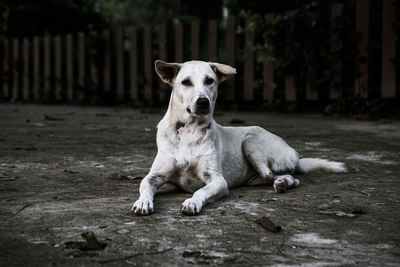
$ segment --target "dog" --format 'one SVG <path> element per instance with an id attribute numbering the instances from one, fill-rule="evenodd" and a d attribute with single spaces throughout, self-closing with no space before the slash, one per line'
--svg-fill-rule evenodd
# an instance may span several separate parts
<path id="1" fill-rule="evenodd" d="M 299 186 L 299 180 L 290 175 L 295 172 L 304 173 L 314 170 L 323 170 L 337 172 L 346 172 L 345 167 L 343 163 L 314 158 L 305 158 L 299 159 L 298 153 L 281 138 L 257 126 L 245 127 L 222 127 L 212 118 L 218 93 L 218 84 L 236 74 L 236 69 L 224 64 L 211 62 L 193 61 L 182 63 L 167 63 L 160 60 L 155 60 L 155 69 L 162 81 L 172 86 L 172 90 L 168 108 L 165 115 L 157 127 L 157 143 L 158 151 L 150 170 L 140 184 L 140 197 L 133 205 L 131 211 L 138 215 L 147 215 L 153 213 L 153 199 L 158 188 L 165 184 L 172 184 L 188 192 L 193 193 L 192 197 L 184 201 L 181 208 L 181 212 L 186 215 L 194 215 L 199 214 L 204 205 L 227 195 L 230 188 L 248 184 L 271 183 L 276 191 L 281 193 L 289 189 Z"/>

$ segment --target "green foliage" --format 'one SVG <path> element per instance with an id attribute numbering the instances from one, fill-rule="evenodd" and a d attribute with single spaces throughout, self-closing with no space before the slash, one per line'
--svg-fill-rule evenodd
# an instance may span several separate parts
<path id="1" fill-rule="evenodd" d="M 53 34 L 62 34 L 72 32 L 99 30 L 106 28 L 111 21 L 113 15 L 112 8 L 112 4 L 106 0 L 48 0 L 35 1 L 19 0 L 5 0 L 0 3 L 0 17 L 2 20 L 0 24 L 0 36 L 25 37 L 34 35 Z"/>

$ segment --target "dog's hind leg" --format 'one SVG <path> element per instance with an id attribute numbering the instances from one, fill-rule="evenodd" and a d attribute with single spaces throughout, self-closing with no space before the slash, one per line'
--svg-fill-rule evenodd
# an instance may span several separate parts
<path id="1" fill-rule="evenodd" d="M 288 189 L 297 187 L 300 183 L 299 180 L 290 175 L 274 175 L 273 171 L 280 173 L 291 173 L 294 169 L 296 165 L 297 155 L 295 151 L 288 146 L 284 147 L 287 153 L 280 153 L 266 152 L 262 147 L 268 147 L 268 145 L 265 141 L 262 136 L 257 135 L 253 135 L 244 140 L 242 147 L 244 155 L 249 163 L 256 171 L 264 183 L 273 184 L 275 190 L 280 193 L 284 193 Z M 261 179 L 256 179 L 253 181 L 257 182 Z M 251 180 L 249 184 L 254 184 Z M 280 154 L 280 158 L 276 155 Z"/>
<path id="2" fill-rule="evenodd" d="M 276 192 L 281 193 L 285 192 L 288 190 L 286 189 L 294 188 L 299 186 L 300 182 L 297 178 L 296 180 L 292 175 L 278 175 L 274 177 L 274 182 L 273 186 Z"/>

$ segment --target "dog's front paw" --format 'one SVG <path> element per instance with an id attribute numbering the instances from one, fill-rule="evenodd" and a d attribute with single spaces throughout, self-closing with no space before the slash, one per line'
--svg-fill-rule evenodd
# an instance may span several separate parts
<path id="1" fill-rule="evenodd" d="M 152 213 L 153 213 L 153 201 L 149 199 L 143 199 L 139 198 L 133 205 L 131 210 L 134 214 L 139 215 L 148 215 Z"/>
<path id="2" fill-rule="evenodd" d="M 189 198 L 184 201 L 181 208 L 181 212 L 185 215 L 198 215 L 202 207 L 202 203 L 199 202 L 192 198 Z"/>

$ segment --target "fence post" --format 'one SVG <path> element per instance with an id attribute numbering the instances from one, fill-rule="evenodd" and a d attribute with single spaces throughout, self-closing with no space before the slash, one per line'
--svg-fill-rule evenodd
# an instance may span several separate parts
<path id="1" fill-rule="evenodd" d="M 44 71 L 43 75 L 44 83 L 44 92 L 45 100 L 50 100 L 50 54 L 50 40 L 49 36 L 45 36 L 43 39 L 44 51 Z"/>
<path id="2" fill-rule="evenodd" d="M 85 92 L 85 87 L 84 89 L 85 83 L 85 44 L 84 46 L 85 38 L 84 33 L 80 32 L 79 34 L 78 32 L 78 85 L 83 92 Z"/>
<path id="3" fill-rule="evenodd" d="M 130 99 L 133 101 L 137 101 L 138 99 L 137 77 L 138 68 L 137 59 L 137 31 L 135 27 L 130 28 L 130 37 L 129 35 L 130 41 L 130 55 L 129 53 L 130 59 L 130 89 Z"/>
<path id="4" fill-rule="evenodd" d="M 389 60 L 396 57 L 396 46 L 395 33 L 394 29 L 392 25 L 395 20 L 394 11 L 393 0 L 383 0 L 382 17 L 382 69 L 381 92 L 381 96 L 385 98 L 394 97 L 396 96 L 396 73 L 395 64 Z"/>
<path id="5" fill-rule="evenodd" d="M 13 48 L 12 50 L 13 55 L 12 59 L 13 65 L 13 81 L 12 94 L 11 101 L 16 101 L 19 97 L 19 72 L 18 68 L 19 58 L 19 40 L 15 38 L 14 37 L 12 44 Z"/>
<path id="6" fill-rule="evenodd" d="M 167 60 L 167 43 L 166 30 L 166 26 L 162 24 L 159 28 L 159 33 L 158 31 L 159 37 L 159 59 L 165 61 Z M 165 100 L 168 87 L 161 79 L 158 79 L 159 89 L 159 99 L 162 104 Z"/>
<path id="7" fill-rule="evenodd" d="M 213 20 L 209 20 L 208 25 L 208 60 L 211 61 L 216 61 L 218 58 L 218 21 L 215 19 L 211 19 Z"/>
<path id="8" fill-rule="evenodd" d="M 61 70 L 61 38 L 59 35 L 55 37 L 54 41 L 54 49 L 55 57 L 54 55 L 55 73 L 55 99 L 59 102 L 62 98 L 62 92 L 61 81 L 62 77 Z"/>
<path id="9" fill-rule="evenodd" d="M 90 55 L 89 59 L 90 77 L 90 83 L 93 88 L 97 92 L 99 92 L 99 88 L 98 69 L 97 61 L 96 59 L 99 55 L 98 56 L 99 51 L 96 44 L 95 44 L 93 40 L 97 41 L 98 39 L 98 33 L 96 32 L 91 32 L 90 37 L 88 49 L 88 54 Z M 92 50 L 97 49 L 94 51 Z"/>
<path id="10" fill-rule="evenodd" d="M 191 23 L 191 48 L 192 46 L 191 52 L 191 56 L 193 60 L 198 60 L 200 57 L 200 41 L 199 43 L 200 37 L 200 23 L 199 21 L 195 21 Z"/>
<path id="11" fill-rule="evenodd" d="M 22 98 L 24 101 L 28 101 L 29 99 L 29 64 L 30 66 L 29 57 L 30 56 L 29 49 L 29 42 L 27 38 L 24 38 L 23 41 L 23 81 Z"/>
<path id="12" fill-rule="evenodd" d="M 368 98 L 368 53 L 369 25 L 369 0 L 356 0 L 356 30 L 361 33 L 361 39 L 358 41 L 357 50 L 355 80 L 354 88 L 355 90 L 355 95 L 364 98 Z"/>
<path id="13" fill-rule="evenodd" d="M 177 23 L 174 25 L 175 31 L 175 62 L 180 63 L 184 62 L 183 61 L 184 56 L 183 45 L 183 26 L 181 23 Z"/>
<path id="14" fill-rule="evenodd" d="M 314 84 L 315 84 L 316 78 L 317 78 L 315 72 L 311 72 L 309 68 L 306 75 L 306 100 L 318 100 L 318 91 Z M 308 18 L 313 21 L 311 22 L 314 26 L 317 21 L 317 17 L 318 19 L 321 15 L 319 10 L 316 11 L 310 11 L 308 14 Z"/>
<path id="15" fill-rule="evenodd" d="M 33 97 L 35 101 L 39 101 L 40 99 L 40 90 L 39 86 L 40 82 L 39 74 L 40 70 L 40 62 L 39 55 L 40 57 L 39 46 L 39 38 L 36 36 L 34 36 L 33 39 Z"/>
<path id="16" fill-rule="evenodd" d="M 103 80 L 103 88 L 104 92 L 109 92 L 111 89 L 111 82 L 110 63 L 110 33 L 108 30 L 104 30 L 103 32 L 104 46 L 104 51 Z"/>
<path id="17" fill-rule="evenodd" d="M 273 96 L 274 76 L 274 70 L 272 64 L 266 61 L 267 57 L 269 56 L 267 52 L 264 53 L 264 57 L 265 63 L 264 61 L 263 76 L 264 83 L 263 90 L 263 100 L 273 100 Z M 274 18 L 274 14 L 266 14 L 264 19 L 271 22 Z"/>
<path id="18" fill-rule="evenodd" d="M 343 11 L 343 4 L 339 3 L 331 5 L 331 42 L 330 46 L 332 55 L 333 55 L 333 59 L 331 65 L 331 70 L 333 74 L 333 78 L 330 85 L 329 98 L 332 99 L 336 99 L 342 95 L 343 79 L 343 61 L 341 55 L 341 51 L 343 47 L 343 42 L 340 37 L 338 31 L 341 26 L 337 22 L 337 18 L 341 16 Z"/>
<path id="19" fill-rule="evenodd" d="M 285 75 L 285 101 L 295 101 L 297 100 L 296 76 L 295 74 L 291 74 L 289 75 Z M 287 18 L 292 18 L 296 12 L 295 10 L 291 10 L 284 13 Z"/>
<path id="20" fill-rule="evenodd" d="M 285 100 L 288 101 L 296 101 L 296 82 L 295 76 L 291 75 L 285 77 Z"/>
<path id="21" fill-rule="evenodd" d="M 66 70 L 67 80 L 66 78 L 67 84 L 67 90 L 66 94 L 67 96 L 67 100 L 72 103 L 74 96 L 74 83 L 73 76 L 74 78 L 73 71 L 73 38 L 72 34 L 67 34 L 66 37 Z"/>
<path id="22" fill-rule="evenodd" d="M 115 38 L 116 45 L 115 50 L 116 48 L 116 77 L 117 83 L 116 94 L 116 98 L 119 102 L 124 100 L 124 74 L 123 45 L 123 33 L 122 29 L 118 29 L 116 33 L 116 40 Z"/>
<path id="23" fill-rule="evenodd" d="M 144 99 L 148 102 L 146 103 L 151 103 L 153 102 L 152 93 L 153 63 L 152 58 L 152 28 L 149 26 L 145 26 L 144 31 L 144 74 L 145 82 L 144 95 Z"/>
<path id="24" fill-rule="evenodd" d="M 3 78 L 2 83 L 3 81 L 2 95 L 4 98 L 8 98 L 9 96 L 9 41 L 8 39 L 4 39 L 3 48 L 4 53 L 3 64 Z"/>
<path id="25" fill-rule="evenodd" d="M 250 20 L 248 19 L 246 22 L 245 43 L 244 52 L 245 59 L 244 66 L 244 99 L 245 101 L 249 101 L 253 100 L 254 96 L 254 56 L 253 52 L 254 38 L 254 33 L 251 31 L 249 29 Z"/>
<path id="26" fill-rule="evenodd" d="M 235 43 L 236 21 L 234 17 L 230 17 L 227 19 L 226 38 L 226 63 L 234 68 L 235 64 Z M 226 100 L 231 101 L 233 101 L 235 97 L 235 76 L 232 76 L 227 82 L 227 89 L 225 94 L 224 95 Z"/>

